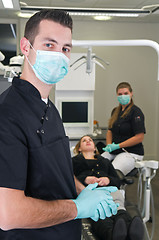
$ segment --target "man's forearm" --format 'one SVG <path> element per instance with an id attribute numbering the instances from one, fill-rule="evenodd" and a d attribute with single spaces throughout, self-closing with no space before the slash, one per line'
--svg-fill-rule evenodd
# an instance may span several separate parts
<path id="1" fill-rule="evenodd" d="M 0 227 L 4 230 L 8 230 L 18 228 L 42 228 L 51 226 L 65 222 L 74 219 L 77 215 L 77 209 L 75 203 L 71 200 L 63 200 L 47 201 L 36 199 L 30 197 L 26 197 L 23 192 L 24 191 L 10 189 L 0 188 Z"/>
<path id="2" fill-rule="evenodd" d="M 77 193 L 79 196 L 79 193 L 86 187 L 74 176 L 75 184 Z"/>

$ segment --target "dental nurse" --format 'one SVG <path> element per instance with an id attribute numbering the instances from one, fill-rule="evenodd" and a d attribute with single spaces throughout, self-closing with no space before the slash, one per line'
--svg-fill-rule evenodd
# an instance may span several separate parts
<path id="1" fill-rule="evenodd" d="M 106 151 L 102 155 L 112 161 L 114 168 L 120 170 L 126 176 L 130 171 L 134 169 L 135 165 L 135 159 L 142 160 L 144 156 L 144 150 L 142 142 L 144 138 L 144 134 L 146 133 L 144 120 L 144 115 L 139 107 L 135 106 L 132 98 L 133 96 L 133 92 L 131 87 L 129 83 L 125 82 L 120 82 L 116 89 L 117 97 L 118 103 L 119 101 L 119 106 L 113 109 L 108 125 L 108 130 L 106 136 L 106 147 L 102 150 Z"/>

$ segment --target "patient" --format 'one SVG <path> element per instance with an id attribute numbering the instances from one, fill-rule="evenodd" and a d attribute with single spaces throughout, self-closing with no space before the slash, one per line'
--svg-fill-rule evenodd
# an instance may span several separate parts
<path id="1" fill-rule="evenodd" d="M 111 162 L 107 159 L 101 156 L 96 149 L 93 141 L 90 136 L 83 136 L 80 140 L 75 147 L 74 152 L 77 155 L 72 158 L 73 163 L 73 167 L 74 173 L 78 180 L 85 185 L 92 184 L 97 182 L 99 186 L 115 186 L 119 188 L 121 183 L 119 178 Z M 102 240 L 143 240 L 144 230 L 143 224 L 141 218 L 137 216 L 133 218 L 129 215 L 124 206 L 124 198 L 119 190 L 111 194 L 115 202 L 120 204 L 118 208 L 117 214 L 109 218 L 95 222 L 90 219 L 92 226 L 93 230 L 98 237 Z"/>

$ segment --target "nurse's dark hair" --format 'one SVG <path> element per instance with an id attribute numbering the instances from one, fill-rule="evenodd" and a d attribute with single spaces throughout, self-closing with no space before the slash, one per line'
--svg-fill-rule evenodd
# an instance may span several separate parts
<path id="1" fill-rule="evenodd" d="M 109 120 L 108 124 L 108 128 L 112 128 L 113 125 L 116 121 L 117 120 L 122 107 L 120 103 L 119 106 L 113 109 L 111 116 L 111 118 Z M 131 85 L 127 82 L 122 82 L 118 84 L 116 88 L 116 93 L 118 93 L 118 90 L 124 88 L 128 88 L 128 89 L 132 94 L 132 89 Z M 127 116 L 131 109 L 134 104 L 133 100 L 131 97 L 131 101 L 129 106 L 128 107 L 121 116 L 121 118 L 123 118 Z"/>
<path id="2" fill-rule="evenodd" d="M 84 135 L 84 137 L 83 135 L 77 143 L 73 151 L 75 155 L 77 155 L 83 152 L 79 151 L 80 145 L 81 147 L 81 142 L 83 138 L 88 136 L 89 137 L 93 140 L 90 136 L 88 135 Z M 97 149 L 95 151 L 95 155 L 98 155 L 99 153 Z M 93 141 L 93 142 L 94 142 L 95 141 Z M 94 144 L 95 146 L 95 143 Z"/>
<path id="3" fill-rule="evenodd" d="M 34 42 L 34 40 L 37 35 L 39 31 L 39 25 L 42 20 L 48 20 L 53 21 L 60 24 L 65 27 L 68 27 L 71 31 L 72 33 L 73 23 L 72 19 L 70 16 L 66 11 L 61 10 L 49 9 L 44 9 L 46 10 L 42 10 L 36 13 L 28 20 L 26 24 L 24 33 L 24 37 L 28 39 L 32 45 Z"/>

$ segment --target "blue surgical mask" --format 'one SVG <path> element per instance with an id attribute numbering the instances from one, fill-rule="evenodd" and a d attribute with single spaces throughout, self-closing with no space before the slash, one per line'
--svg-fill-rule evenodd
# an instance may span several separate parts
<path id="1" fill-rule="evenodd" d="M 118 102 L 122 105 L 127 105 L 130 101 L 130 95 L 119 95 L 117 98 Z"/>
<path id="2" fill-rule="evenodd" d="M 61 52 L 49 51 L 37 50 L 36 52 L 35 50 L 31 44 L 30 44 L 33 49 L 36 53 L 36 60 L 34 65 L 32 65 L 28 59 L 27 57 L 27 59 L 35 74 L 38 79 L 47 84 L 54 84 L 58 82 L 63 79 L 66 74 L 68 73 L 69 59 L 62 53 Z"/>

